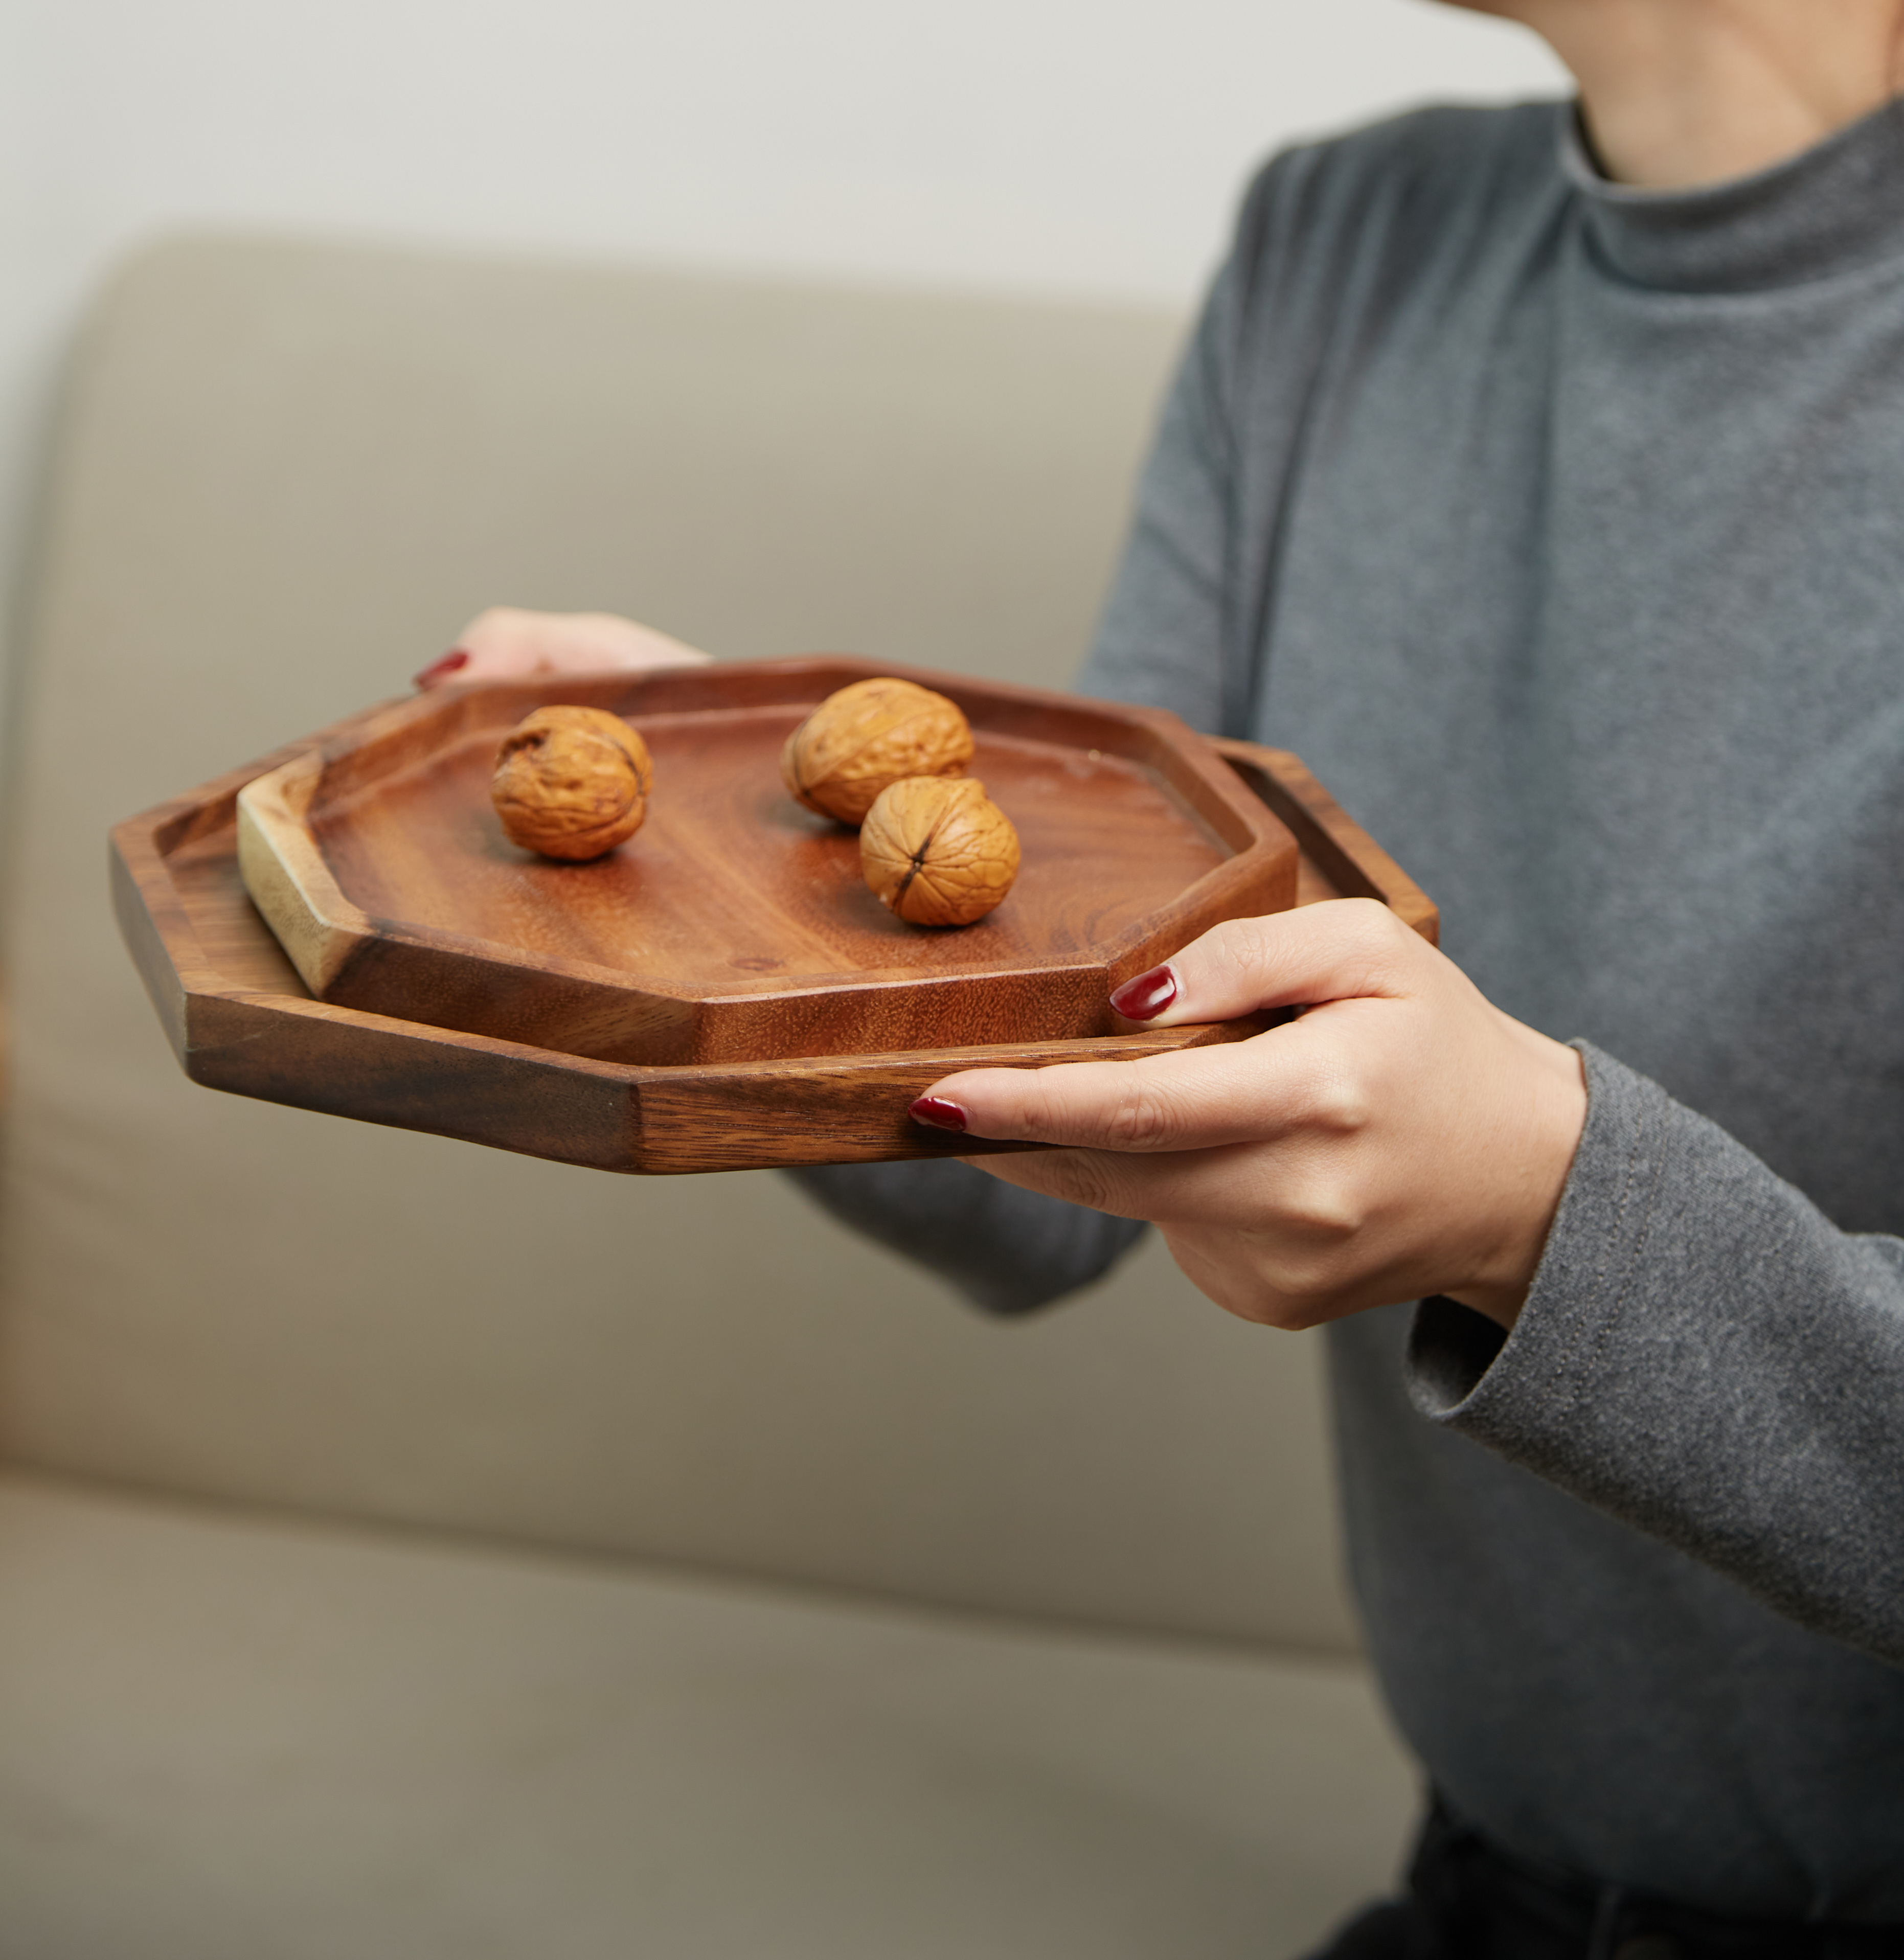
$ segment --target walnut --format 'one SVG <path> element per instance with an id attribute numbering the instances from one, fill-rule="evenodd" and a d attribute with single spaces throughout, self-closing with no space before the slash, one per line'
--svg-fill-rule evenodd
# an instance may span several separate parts
<path id="1" fill-rule="evenodd" d="M 952 926 L 970 924 L 994 910 L 1012 887 L 1020 861 L 1020 844 L 1013 825 L 976 779 L 939 776 L 908 778 L 887 787 L 868 811 L 860 835 L 862 871 L 868 886 L 896 915 L 916 925 Z"/>
<path id="2" fill-rule="evenodd" d="M 491 787 L 492 800 L 508 836 L 517 845 L 552 858 L 581 861 L 601 856 L 636 832 L 644 819 L 653 768 L 642 737 L 616 715 L 586 706 L 550 706 L 533 711 L 504 740 Z"/>
<path id="3" fill-rule="evenodd" d="M 974 752 L 971 730 L 961 711 L 947 698 L 907 680 L 877 677 L 854 683 L 833 694 L 790 736 L 782 752 L 782 774 L 789 791 L 806 807 L 850 824 L 861 823 L 874 800 L 889 784 L 904 778 L 957 775 Z"/>

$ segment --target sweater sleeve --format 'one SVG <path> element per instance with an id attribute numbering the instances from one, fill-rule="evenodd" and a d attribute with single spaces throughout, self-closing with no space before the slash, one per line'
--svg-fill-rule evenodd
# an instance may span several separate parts
<path id="1" fill-rule="evenodd" d="M 997 1179 L 956 1159 L 804 1168 L 788 1173 L 808 1198 L 839 1220 L 931 1271 L 977 1306 L 1001 1316 L 1022 1313 L 1050 1303 L 1101 1278 L 1147 1230 L 1142 1222 L 1095 1212 Z"/>
<path id="2" fill-rule="evenodd" d="M 1589 1119 L 1530 1296 L 1511 1335 L 1452 1301 L 1431 1299 L 1418 1309 L 1409 1348 L 1410 1390 L 1422 1411 L 1725 1573 L 1788 1617 L 1898 1662 L 1904 1657 L 1904 1240 L 1845 1233 L 1727 1134 L 1636 1074 L 1580 1043 L 1588 1068 Z"/>
<path id="3" fill-rule="evenodd" d="M 1081 692 L 1172 710 L 1196 728 L 1219 731 L 1230 717 L 1226 701 L 1226 614 L 1233 461 L 1227 392 L 1234 325 L 1235 271 L 1227 266 L 1218 276 L 1166 399 L 1154 445 L 1139 482 L 1133 520 L 1091 650 L 1078 680 Z"/>

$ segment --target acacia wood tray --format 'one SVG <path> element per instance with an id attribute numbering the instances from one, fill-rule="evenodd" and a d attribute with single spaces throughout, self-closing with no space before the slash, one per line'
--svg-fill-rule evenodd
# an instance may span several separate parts
<path id="1" fill-rule="evenodd" d="M 675 1065 L 609 1061 L 320 1001 L 307 988 L 246 894 L 237 858 L 237 797 L 247 783 L 361 732 L 388 710 L 373 710 L 129 819 L 113 832 L 113 889 L 123 931 L 183 1069 L 192 1080 L 229 1092 L 615 1172 L 668 1173 L 960 1155 L 1023 1147 L 924 1131 L 906 1118 L 906 1104 L 941 1076 L 960 1068 L 1126 1058 L 1247 1036 L 1262 1024 L 1250 1022 L 1058 1039 Z M 1239 743 L 1214 743 L 1209 751 L 1288 826 L 1301 848 L 1297 903 L 1344 896 L 1376 898 L 1432 940 L 1438 925 L 1434 905 L 1290 754 Z"/>
<path id="2" fill-rule="evenodd" d="M 600 1060 L 673 1064 L 870 1053 L 1110 1035 L 1119 1029 L 1106 995 L 1221 919 L 1285 910 L 1294 901 L 1298 848 L 1286 828 L 1175 715 L 973 679 L 826 657 L 690 667 L 649 675 L 444 689 L 391 708 L 248 784 L 237 804 L 240 864 L 252 896 L 313 994 L 328 1002 Z M 788 733 L 836 689 L 882 673 L 898 673 L 952 697 L 971 722 L 977 748 L 970 769 L 1019 829 L 1024 861 L 1012 892 L 989 917 L 950 931 L 910 926 L 882 908 L 862 880 L 857 832 L 801 807 L 782 787 L 778 758 Z M 498 745 L 527 712 L 558 701 L 625 716 L 645 738 L 656 771 L 647 820 L 638 834 L 592 863 L 554 863 L 508 841 L 488 793 Z"/>

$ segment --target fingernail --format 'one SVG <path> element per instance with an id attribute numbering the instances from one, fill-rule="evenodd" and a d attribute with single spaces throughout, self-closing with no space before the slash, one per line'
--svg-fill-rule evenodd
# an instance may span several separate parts
<path id="1" fill-rule="evenodd" d="M 1165 964 L 1137 975 L 1110 993 L 1108 1003 L 1118 1014 L 1130 1020 L 1149 1020 L 1161 1013 L 1177 997 L 1176 981 L 1170 967 Z"/>
<path id="2" fill-rule="evenodd" d="M 471 656 L 466 650 L 458 648 L 448 652 L 415 676 L 412 685 L 419 688 L 425 687 L 460 670 L 469 663 Z"/>
<path id="3" fill-rule="evenodd" d="M 929 1096 L 916 1099 L 909 1106 L 909 1114 L 914 1121 L 926 1126 L 961 1133 L 967 1130 L 967 1114 L 960 1105 L 949 1099 Z"/>

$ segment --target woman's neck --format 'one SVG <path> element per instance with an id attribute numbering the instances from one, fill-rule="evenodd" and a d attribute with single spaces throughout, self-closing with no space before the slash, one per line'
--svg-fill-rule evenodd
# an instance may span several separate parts
<path id="1" fill-rule="evenodd" d="M 1809 148 L 1904 91 L 1904 0 L 1467 0 L 1467 5 L 1520 21 L 1546 38 L 1578 80 L 1587 128 L 1597 159 L 1614 180 L 1645 188 L 1686 188 L 1753 173 Z"/>

